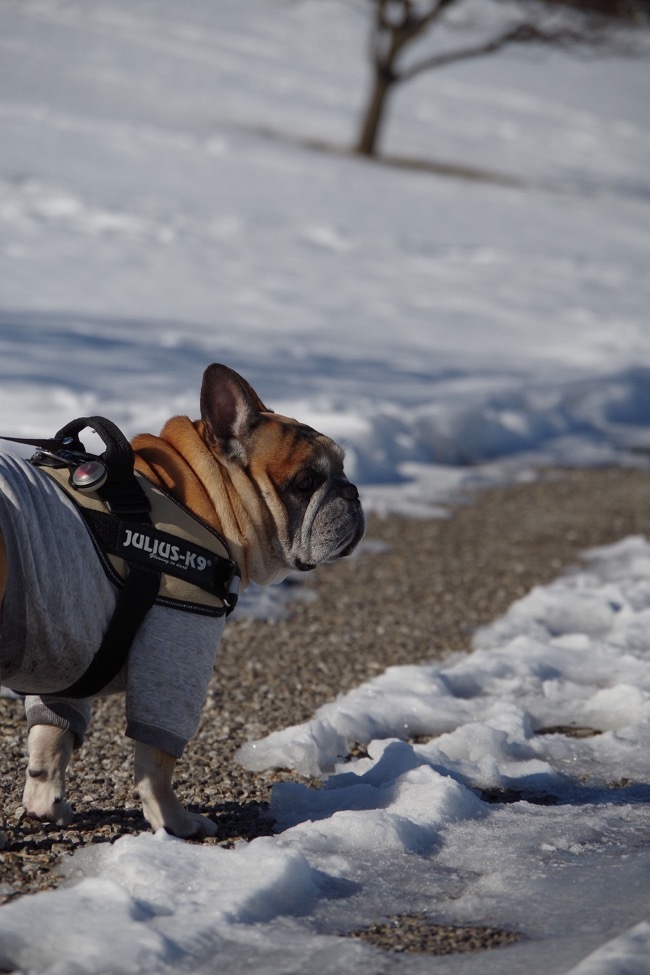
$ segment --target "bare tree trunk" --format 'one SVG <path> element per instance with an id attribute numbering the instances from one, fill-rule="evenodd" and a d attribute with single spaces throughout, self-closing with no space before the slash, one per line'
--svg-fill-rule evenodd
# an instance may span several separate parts
<path id="1" fill-rule="evenodd" d="M 356 150 L 359 154 L 371 157 L 377 155 L 377 145 L 386 107 L 387 97 L 395 80 L 395 76 L 383 66 L 375 65 L 372 84 L 370 94 L 363 117 L 360 136 L 357 143 Z"/>

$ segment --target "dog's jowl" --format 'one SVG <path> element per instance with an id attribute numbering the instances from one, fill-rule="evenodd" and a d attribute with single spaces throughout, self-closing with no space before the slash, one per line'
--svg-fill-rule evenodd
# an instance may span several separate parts
<path id="1" fill-rule="evenodd" d="M 174 795 L 171 784 L 174 767 L 196 730 L 227 614 L 234 608 L 237 585 L 275 583 L 294 570 L 305 571 L 353 552 L 364 533 L 364 519 L 357 491 L 344 474 L 342 449 L 330 439 L 298 421 L 270 411 L 242 376 L 217 363 L 205 370 L 199 420 L 171 417 L 159 435 L 141 434 L 129 446 L 112 437 L 109 420 L 96 427 L 108 446 L 100 457 L 87 454 L 78 435 L 87 423 L 76 421 L 50 441 L 34 441 L 38 449 L 31 461 L 0 453 L 0 679 L 3 685 L 25 694 L 29 756 L 23 804 L 28 816 L 61 824 L 69 824 L 74 814 L 65 797 L 65 770 L 73 750 L 82 743 L 95 694 L 124 693 L 126 735 L 134 741 L 134 781 L 149 824 L 179 836 L 208 835 L 217 831 L 211 819 L 187 811 Z"/>

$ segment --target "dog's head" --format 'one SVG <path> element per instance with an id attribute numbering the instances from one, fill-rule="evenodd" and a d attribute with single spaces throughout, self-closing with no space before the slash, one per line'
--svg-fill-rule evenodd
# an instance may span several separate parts
<path id="1" fill-rule="evenodd" d="M 276 414 L 265 406 L 247 381 L 226 366 L 213 364 L 205 371 L 201 395 L 201 409 L 205 442 L 227 471 L 243 506 L 243 517 L 252 517 L 257 531 L 271 538 L 275 556 L 274 579 L 282 578 L 291 569 L 308 571 L 320 564 L 351 554 L 364 535 L 365 523 L 357 489 L 344 474 L 343 450 L 328 437 L 293 419 Z"/>

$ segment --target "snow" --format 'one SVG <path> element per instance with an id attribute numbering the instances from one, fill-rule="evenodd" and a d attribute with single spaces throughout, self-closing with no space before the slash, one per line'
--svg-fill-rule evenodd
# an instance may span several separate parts
<path id="1" fill-rule="evenodd" d="M 395 95 L 384 143 L 388 153 L 471 166 L 510 178 L 508 186 L 383 166 L 307 146 L 305 139 L 350 145 L 366 81 L 364 18 L 345 4 L 123 0 L 0 0 L 0 434 L 46 436 L 77 415 L 107 414 L 129 433 L 156 428 L 174 411 L 196 416 L 202 369 L 221 360 L 242 371 L 272 408 L 302 418 L 341 440 L 367 508 L 433 517 L 465 487 L 529 479 L 539 465 L 646 465 L 650 445 L 649 206 L 650 97 L 646 61 L 510 54 L 424 76 Z M 251 767 L 287 766 L 324 777 L 322 790 L 286 782 L 273 790 L 278 833 L 229 850 L 145 835 L 79 851 L 65 865 L 70 884 L 0 908 L 0 966 L 41 973 L 113 972 L 382 973 L 581 973 L 650 972 L 648 789 L 650 546 L 642 537 L 588 555 L 587 566 L 531 593 L 474 638 L 475 652 L 430 665 L 395 668 L 321 708 L 309 723 L 246 745 L 239 758 Z M 337 935 L 390 914 L 415 911 L 446 923 L 488 923 L 522 933 L 519 944 L 476 956 L 386 958 L 366 944 Z M 256 595 L 244 609 L 262 616 L 279 603 Z M 368 742 L 368 756 L 345 762 L 348 744 Z M 569 737 L 565 726 L 594 728 L 596 737 Z M 488 803 L 491 789 L 520 801 Z"/>

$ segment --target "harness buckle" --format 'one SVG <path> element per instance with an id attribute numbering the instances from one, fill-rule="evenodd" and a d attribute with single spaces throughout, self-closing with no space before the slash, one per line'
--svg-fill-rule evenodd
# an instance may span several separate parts
<path id="1" fill-rule="evenodd" d="M 110 498 L 103 497 L 104 504 L 111 515 L 126 517 L 142 516 L 147 517 L 152 509 L 148 500 L 144 494 L 141 500 L 134 497 L 121 500 L 114 497 Z"/>

